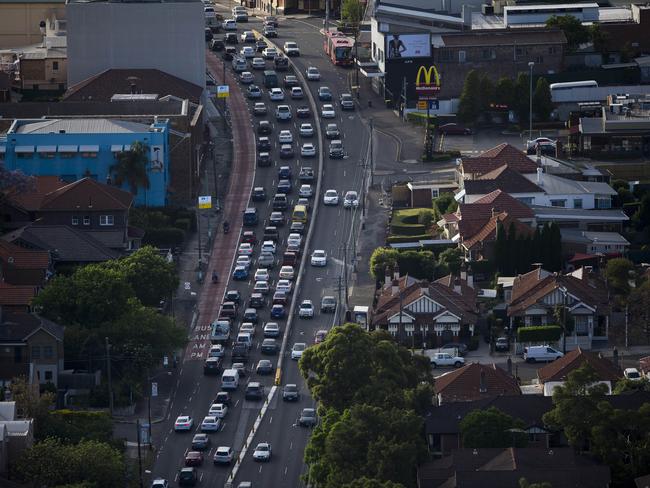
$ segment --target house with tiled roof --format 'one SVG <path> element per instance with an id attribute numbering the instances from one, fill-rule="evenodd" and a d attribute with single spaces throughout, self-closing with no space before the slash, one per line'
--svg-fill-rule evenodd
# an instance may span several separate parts
<path id="1" fill-rule="evenodd" d="M 586 350 L 591 349 L 593 341 L 607 340 L 609 334 L 611 307 L 606 284 L 598 275 L 587 269 L 567 274 L 550 273 L 539 268 L 516 277 L 513 282 L 511 297 L 507 311 L 512 330 L 520 326 L 535 326 L 557 324 L 555 313 L 558 307 L 564 308 L 568 318 L 567 322 L 573 324 L 573 331 L 560 341 L 561 347 L 566 339 L 566 349 L 571 350 L 580 347 Z"/>
<path id="2" fill-rule="evenodd" d="M 385 285 L 377 292 L 376 303 L 371 315 L 370 329 L 385 329 L 404 345 L 419 347 L 437 347 L 449 342 L 466 340 L 472 335 L 478 316 L 477 293 L 474 287 L 472 274 L 464 271 L 461 276 L 447 276 L 432 282 L 411 279 L 407 276 L 400 276 L 397 268 L 392 277 L 388 276 Z"/>
<path id="3" fill-rule="evenodd" d="M 16 285 L 21 285 L 42 286 L 51 273 L 52 264 L 49 251 L 26 249 L 0 239 L 0 281 Z"/>
<path id="4" fill-rule="evenodd" d="M 544 190 L 508 165 L 505 164 L 472 180 L 463 180 L 461 188 L 456 194 L 455 198 L 458 202 L 467 203 L 473 203 L 496 190 L 500 190 L 509 194 L 516 199 L 524 203 L 531 204 L 544 197 Z"/>
<path id="5" fill-rule="evenodd" d="M 489 260 L 494 258 L 494 246 L 500 228 L 507 235 L 513 228 L 517 236 L 532 235 L 534 232 L 533 228 L 526 224 L 522 223 L 519 219 L 511 217 L 508 213 L 503 212 L 493 216 L 471 236 L 466 239 L 461 236 L 460 247 L 464 250 L 466 259 L 472 261 Z"/>
<path id="6" fill-rule="evenodd" d="M 537 379 L 540 385 L 543 385 L 544 396 L 552 396 L 555 387 L 564 384 L 570 374 L 587 363 L 594 371 L 598 378 L 597 382 L 606 384 L 611 393 L 617 381 L 623 378 L 622 370 L 615 364 L 600 353 L 584 350 L 579 346 L 562 357 L 548 364 L 537 370 Z"/>
<path id="7" fill-rule="evenodd" d="M 458 175 L 460 180 L 472 180 L 503 166 L 507 165 L 512 169 L 522 174 L 531 173 L 535 175 L 538 165 L 534 160 L 528 157 L 524 151 L 516 148 L 510 144 L 503 143 L 483 152 L 477 157 L 462 157 L 457 168 Z"/>
<path id="8" fill-rule="evenodd" d="M 0 308 L 10 312 L 17 312 L 26 313 L 30 311 L 33 298 L 37 295 L 37 287 L 28 285 L 15 285 L 0 281 Z"/>
<path id="9" fill-rule="evenodd" d="M 440 405 L 456 402 L 468 402 L 496 396 L 516 396 L 521 395 L 521 390 L 516 379 L 505 370 L 493 364 L 470 363 L 435 378 L 434 388 L 435 398 L 435 404 Z"/>

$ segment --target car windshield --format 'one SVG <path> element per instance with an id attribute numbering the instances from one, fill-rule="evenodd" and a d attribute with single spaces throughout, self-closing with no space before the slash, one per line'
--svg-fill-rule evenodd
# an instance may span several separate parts
<path id="1" fill-rule="evenodd" d="M 304 351 L 305 347 L 305 344 L 295 344 L 294 346 L 294 350 L 297 351 Z"/>

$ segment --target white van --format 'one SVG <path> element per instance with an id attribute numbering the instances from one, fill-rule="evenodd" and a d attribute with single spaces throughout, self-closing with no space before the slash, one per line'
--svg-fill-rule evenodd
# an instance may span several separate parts
<path id="1" fill-rule="evenodd" d="M 548 362 L 553 361 L 559 358 L 563 357 L 563 353 L 547 345 L 541 346 L 531 346 L 524 348 L 524 360 L 529 363 L 538 362 Z"/>
<path id="2" fill-rule="evenodd" d="M 250 333 L 246 332 L 240 332 L 237 336 L 236 342 L 242 342 L 247 344 L 249 349 L 252 347 L 252 337 Z"/>
<path id="3" fill-rule="evenodd" d="M 239 374 L 238 370 L 234 369 L 226 369 L 222 375 L 222 390 L 235 390 L 238 388 L 239 380 Z"/>

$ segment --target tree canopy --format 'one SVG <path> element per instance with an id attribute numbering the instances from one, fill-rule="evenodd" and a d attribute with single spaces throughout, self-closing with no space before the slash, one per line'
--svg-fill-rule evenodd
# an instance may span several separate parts
<path id="1" fill-rule="evenodd" d="M 615 258 L 608 261 L 607 263 L 605 272 L 608 284 L 614 293 L 622 295 L 627 295 L 630 291 L 629 281 L 635 265 L 629 260 L 625 258 Z"/>
<path id="2" fill-rule="evenodd" d="M 341 7 L 341 17 L 343 21 L 349 22 L 353 24 L 358 24 L 363 18 L 364 12 L 364 8 L 365 4 L 363 4 L 358 0 L 343 0 Z"/>
<path id="3" fill-rule="evenodd" d="M 582 25 L 582 22 L 574 16 L 570 15 L 559 16 L 553 15 L 546 22 L 546 27 L 556 27 L 563 31 L 567 40 L 567 46 L 570 51 L 576 50 L 580 44 L 587 43 L 590 39 L 590 33 L 588 28 Z"/>
<path id="4" fill-rule="evenodd" d="M 548 120 L 553 109 L 553 104 L 551 95 L 549 82 L 544 78 L 538 78 L 535 87 L 533 95 L 533 111 L 539 120 L 544 121 Z"/>
<path id="5" fill-rule="evenodd" d="M 131 145 L 130 150 L 118 153 L 116 163 L 110 166 L 109 171 L 113 176 L 115 184 L 120 185 L 127 184 L 132 194 L 136 195 L 139 188 L 149 189 L 150 183 L 147 171 L 147 165 L 149 162 L 149 154 L 148 156 L 149 147 L 140 141 L 136 141 Z"/>
<path id="6" fill-rule="evenodd" d="M 434 275 L 436 263 L 434 254 L 430 251 L 425 250 L 421 251 L 400 251 L 396 249 L 384 248 L 376 248 L 372 254 L 370 260 L 370 273 L 373 278 L 377 280 L 383 280 L 386 268 L 390 270 L 394 269 L 397 264 L 399 267 L 400 275 L 408 275 L 418 279 L 432 279 Z"/>
<path id="7" fill-rule="evenodd" d="M 494 407 L 484 410 L 475 410 L 466 415 L 460 423 L 460 430 L 462 441 L 462 445 L 467 448 L 489 448 L 512 447 L 525 447 L 527 439 L 525 434 L 516 431 L 523 429 L 524 425 L 521 420 L 515 419 Z"/>

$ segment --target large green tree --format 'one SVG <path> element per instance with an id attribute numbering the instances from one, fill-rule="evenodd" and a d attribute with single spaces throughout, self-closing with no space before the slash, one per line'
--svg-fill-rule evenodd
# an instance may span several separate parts
<path id="1" fill-rule="evenodd" d="M 451 273 L 455 275 L 459 273 L 463 256 L 463 253 L 461 249 L 456 247 L 457 248 L 448 248 L 441 252 L 438 256 L 437 266 L 448 273 Z"/>
<path id="2" fill-rule="evenodd" d="M 634 264 L 629 260 L 625 258 L 614 258 L 607 262 L 605 273 L 608 283 L 613 292 L 620 295 L 628 295 L 630 291 L 629 281 L 632 277 L 632 273 L 634 270 Z"/>
<path id="3" fill-rule="evenodd" d="M 12 379 L 9 387 L 12 398 L 16 403 L 16 407 L 17 413 L 20 418 L 29 418 L 34 420 L 34 427 L 37 433 L 46 422 L 50 410 L 54 405 L 56 399 L 54 393 L 48 392 L 40 393 L 38 386 L 28 382 L 26 377 L 22 376 Z"/>
<path id="4" fill-rule="evenodd" d="M 553 109 L 553 103 L 551 97 L 549 82 L 544 78 L 538 78 L 533 95 L 533 110 L 538 119 L 542 121 L 546 121 L 548 120 Z"/>
<path id="5" fill-rule="evenodd" d="M 343 0 L 341 7 L 341 19 L 352 24 L 356 24 L 360 23 L 363 18 L 365 5 L 358 0 Z"/>
<path id="6" fill-rule="evenodd" d="M 350 483 L 345 484 L 342 488 L 405 488 L 401 483 L 396 483 L 392 481 L 382 481 L 375 479 L 368 478 L 364 476 L 364 477 L 355 480 Z"/>
<path id="7" fill-rule="evenodd" d="M 466 76 L 460 98 L 458 111 L 457 115 L 460 120 L 466 123 L 474 123 L 481 113 L 482 102 L 481 99 L 481 76 L 477 70 L 471 70 Z"/>
<path id="8" fill-rule="evenodd" d="M 515 419 L 494 407 L 484 410 L 475 410 L 466 415 L 460 423 L 460 431 L 463 447 L 470 448 L 490 448 L 513 447 L 525 447 L 527 442 L 526 434 L 519 432 L 524 426 L 523 422 L 519 419 Z"/>
<path id="9" fill-rule="evenodd" d="M 386 268 L 393 270 L 398 264 L 401 277 L 407 274 L 418 279 L 431 279 L 435 271 L 435 255 L 430 251 L 400 251 L 395 249 L 385 248 L 378 248 L 373 251 L 370 260 L 370 273 L 373 278 L 377 280 L 383 281 Z"/>
<path id="10" fill-rule="evenodd" d="M 495 86 L 494 95 L 494 103 L 498 104 L 498 105 L 507 107 L 510 110 L 512 110 L 514 105 L 515 99 L 515 86 L 513 80 L 509 77 L 501 77 L 497 82 Z"/>
<path id="11" fill-rule="evenodd" d="M 627 301 L 630 323 L 630 335 L 634 338 L 634 342 L 650 344 L 650 281 L 646 280 L 638 287 L 632 290 Z"/>
<path id="12" fill-rule="evenodd" d="M 147 171 L 147 166 L 150 160 L 148 155 L 149 150 L 148 146 L 139 141 L 135 141 L 131 146 L 130 150 L 118 153 L 117 158 L 117 162 L 109 167 L 109 172 L 113 177 L 113 181 L 118 185 L 127 184 L 132 194 L 136 195 L 139 188 L 149 189 L 150 183 Z"/>
<path id="13" fill-rule="evenodd" d="M 49 438 L 56 438 L 65 444 L 75 444 L 85 440 L 92 440 L 109 443 L 112 441 L 113 433 L 113 426 L 111 418 L 106 411 L 89 411 L 67 410 L 52 410 L 47 416 L 40 429 L 36 433 L 37 439 L 42 440 Z"/>
<path id="14" fill-rule="evenodd" d="M 520 127 L 527 127 L 529 120 L 529 115 L 530 109 L 529 105 L 530 101 L 530 78 L 528 73 L 521 72 L 518 76 L 515 83 L 514 92 L 514 104 L 512 108 L 517 116 Z"/>
<path id="15" fill-rule="evenodd" d="M 582 22 L 574 16 L 570 15 L 559 16 L 553 15 L 546 22 L 546 27 L 558 28 L 563 31 L 567 39 L 567 46 L 570 51 L 574 51 L 578 48 L 580 44 L 587 43 L 590 39 L 590 33 L 588 28 L 582 25 Z"/>
<path id="16" fill-rule="evenodd" d="M 94 441 L 83 441 L 78 444 L 66 445 L 57 439 L 50 438 L 37 443 L 33 447 L 26 450 L 16 463 L 15 474 L 21 480 L 34 486 L 44 486 L 55 487 L 85 482 L 94 488 L 112 488 L 123 485 L 125 469 L 124 459 L 121 453 L 106 443 Z"/>

